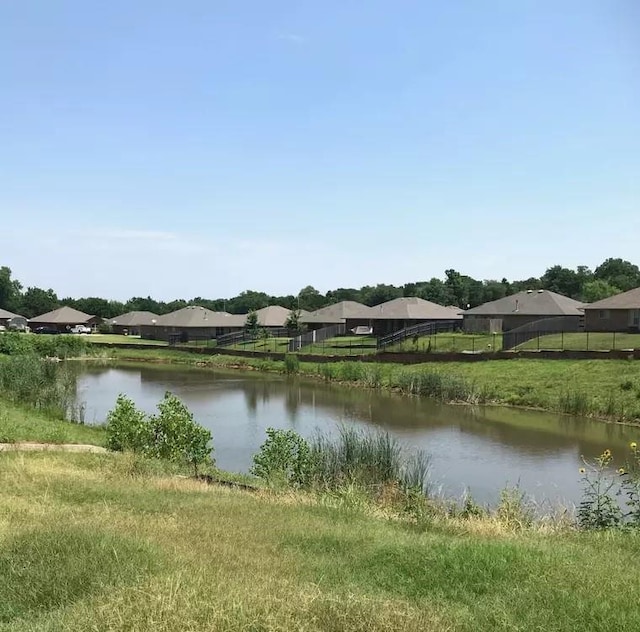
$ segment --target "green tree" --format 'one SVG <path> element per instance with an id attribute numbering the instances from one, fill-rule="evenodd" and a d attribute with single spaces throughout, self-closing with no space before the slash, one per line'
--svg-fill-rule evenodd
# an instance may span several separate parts
<path id="1" fill-rule="evenodd" d="M 604 280 L 612 286 L 618 288 L 623 292 L 640 286 L 640 269 L 638 266 L 620 258 L 609 258 L 594 270 L 594 278 Z"/>
<path id="2" fill-rule="evenodd" d="M 290 311 L 289 315 L 285 321 L 284 325 L 290 334 L 296 335 L 300 333 L 303 329 L 303 325 L 300 321 L 301 315 L 301 311 L 296 309 Z"/>
<path id="3" fill-rule="evenodd" d="M 619 289 L 611 285 L 607 281 L 600 279 L 595 279 L 588 282 L 583 286 L 582 298 L 585 302 L 590 303 L 595 302 L 614 295 L 620 293 Z"/>
<path id="4" fill-rule="evenodd" d="M 254 310 L 248 313 L 245 323 L 245 331 L 254 338 L 258 337 L 260 327 L 257 314 Z"/>
<path id="5" fill-rule="evenodd" d="M 28 287 L 21 299 L 21 312 L 25 317 L 30 318 L 49 312 L 59 307 L 60 303 L 56 294 L 52 289 L 45 290 L 37 287 Z"/>
<path id="6" fill-rule="evenodd" d="M 455 298 L 452 293 L 450 288 L 440 279 L 434 277 L 428 282 L 418 284 L 417 292 L 417 296 L 426 300 L 442 305 L 450 305 L 455 302 Z"/>
<path id="7" fill-rule="evenodd" d="M 269 305 L 269 296 L 263 292 L 258 292 L 251 290 L 247 290 L 240 293 L 240 295 L 227 301 L 226 302 L 226 308 L 230 313 L 241 314 L 259 310 Z"/>
<path id="8" fill-rule="evenodd" d="M 403 292 L 401 288 L 392 285 L 384 284 L 378 284 L 375 286 L 364 286 L 361 290 L 362 301 L 369 306 L 376 306 L 402 296 Z"/>
<path id="9" fill-rule="evenodd" d="M 11 278 L 12 270 L 6 266 L 2 266 L 0 269 L 0 308 L 13 312 L 17 311 L 20 306 L 20 302 L 22 286 L 17 280 Z"/>
<path id="10" fill-rule="evenodd" d="M 168 311 L 165 304 L 157 301 L 149 296 L 145 298 L 141 297 L 133 297 L 126 302 L 123 307 L 123 312 L 136 311 L 147 311 L 158 314 L 168 313 Z"/>
<path id="11" fill-rule="evenodd" d="M 326 298 L 317 290 L 311 286 L 307 286 L 298 292 L 298 308 L 309 311 L 315 311 L 326 304 Z"/>
<path id="12" fill-rule="evenodd" d="M 549 268 L 541 278 L 542 285 L 544 289 L 573 298 L 580 298 L 582 291 L 582 280 L 579 274 L 574 270 L 558 265 L 556 265 Z"/>

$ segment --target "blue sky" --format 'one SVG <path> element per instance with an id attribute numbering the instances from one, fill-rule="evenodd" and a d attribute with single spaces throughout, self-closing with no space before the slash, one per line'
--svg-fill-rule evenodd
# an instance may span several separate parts
<path id="1" fill-rule="evenodd" d="M 0 3 L 0 182 L 0 261 L 26 284 L 54 288 L 61 295 L 100 295 L 118 299 L 150 294 L 158 298 L 231 296 L 247 288 L 289 294 L 310 283 L 321 290 L 382 282 L 398 284 L 440 276 L 450 267 L 478 278 L 527 278 L 554 264 L 595 266 L 610 255 L 640 263 L 640 3 L 634 0 L 435 2 L 397 0 L 337 1 L 148 0 L 100 2 L 49 0 Z"/>

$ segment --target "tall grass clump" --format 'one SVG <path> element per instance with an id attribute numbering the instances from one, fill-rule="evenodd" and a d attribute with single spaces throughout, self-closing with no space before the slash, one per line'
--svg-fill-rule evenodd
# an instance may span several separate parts
<path id="1" fill-rule="evenodd" d="M 559 401 L 559 409 L 565 413 L 577 416 L 582 416 L 586 415 L 590 412 L 591 408 L 588 396 L 585 392 L 576 390 L 567 390 L 560 394 Z"/>
<path id="2" fill-rule="evenodd" d="M 475 384 L 463 378 L 430 370 L 420 371 L 400 370 L 393 379 L 393 385 L 406 394 L 429 397 L 447 402 L 483 403 L 490 395 L 486 389 L 478 389 Z"/>
<path id="3" fill-rule="evenodd" d="M 62 363 L 56 363 L 44 360 L 33 355 L 17 355 L 6 358 L 0 362 L 0 392 L 5 398 L 14 403 L 26 405 L 42 411 L 60 419 L 64 418 L 74 404 L 76 396 L 76 377 L 72 368 Z"/>
<path id="4" fill-rule="evenodd" d="M 365 374 L 364 365 L 360 362 L 348 362 L 339 362 L 336 367 L 335 378 L 340 381 L 355 382 L 362 380 Z"/>
<path id="5" fill-rule="evenodd" d="M 342 426 L 336 439 L 330 438 L 325 435 L 317 435 L 311 442 L 312 477 L 315 484 L 323 488 L 334 488 L 340 485 L 354 483 L 367 486 L 399 482 L 402 469 L 402 452 L 399 443 L 387 433 L 380 432 L 370 433 Z"/>
<path id="6" fill-rule="evenodd" d="M 267 439 L 253 459 L 252 473 L 270 483 L 284 484 L 289 487 L 311 489 L 321 492 L 359 488 L 368 492 L 377 491 L 386 486 L 395 486 L 402 490 L 426 494 L 428 489 L 429 459 L 423 451 L 410 456 L 406 455 L 399 441 L 385 432 L 367 432 L 342 426 L 337 437 L 318 434 L 308 442 L 294 431 L 268 428 Z"/>
<path id="7" fill-rule="evenodd" d="M 284 367 L 285 373 L 289 375 L 293 375 L 298 374 L 300 369 L 299 364 L 299 359 L 297 355 L 289 353 L 286 353 L 284 357 Z"/>

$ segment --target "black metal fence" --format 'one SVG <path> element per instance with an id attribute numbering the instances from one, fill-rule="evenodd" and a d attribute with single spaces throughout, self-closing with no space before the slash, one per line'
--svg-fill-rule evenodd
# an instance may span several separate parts
<path id="1" fill-rule="evenodd" d="M 324 342 L 329 339 L 344 335 L 346 331 L 346 325 L 342 323 L 323 328 L 306 332 L 295 337 L 289 341 L 288 352 L 296 352 L 306 346 L 319 344 Z"/>
<path id="2" fill-rule="evenodd" d="M 377 346 L 380 351 L 403 342 L 409 339 L 417 339 L 421 337 L 434 335 L 443 332 L 454 332 L 460 325 L 460 320 L 453 320 L 449 321 L 435 321 L 420 323 L 397 331 L 377 339 Z"/>
<path id="3" fill-rule="evenodd" d="M 574 317 L 569 317 L 562 316 L 536 320 L 509 331 L 503 332 L 502 345 L 503 350 L 513 349 L 523 344 L 532 339 L 555 334 L 572 333 L 576 333 L 580 332 L 581 326 L 579 320 Z"/>

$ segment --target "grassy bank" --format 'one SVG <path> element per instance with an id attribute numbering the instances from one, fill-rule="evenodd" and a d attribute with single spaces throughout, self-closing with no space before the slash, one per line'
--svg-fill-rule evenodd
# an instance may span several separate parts
<path id="1" fill-rule="evenodd" d="M 297 371 L 302 375 L 366 387 L 394 389 L 408 394 L 430 396 L 445 401 L 464 403 L 489 403 L 534 408 L 617 421 L 640 422 L 640 362 L 621 360 L 570 360 L 514 359 L 501 361 L 440 363 L 405 366 L 389 363 L 334 362 L 330 363 L 299 363 Z M 285 363 L 264 359 L 251 359 L 229 356 L 203 356 L 178 351 L 154 349 L 138 350 L 113 350 L 113 358 L 120 359 L 224 367 L 236 367 L 265 371 L 286 372 Z"/>
<path id="2" fill-rule="evenodd" d="M 2 399 L 0 399 L 0 443 L 6 442 L 11 443 L 19 441 L 32 441 L 50 443 L 79 443 L 92 444 L 101 446 L 105 444 L 105 434 L 103 428 L 92 426 L 86 426 L 57 419 L 46 412 L 34 410 L 31 408 Z"/>
<path id="3" fill-rule="evenodd" d="M 5 454 L 0 462 L 0 629 L 8 631 L 29 630 L 99 631 L 250 630 L 571 630 L 640 629 L 640 564 L 640 537 L 634 533 L 513 532 L 504 521 L 416 524 L 386 519 L 352 502 L 348 494 L 318 502 L 299 494 L 249 493 L 173 478 L 127 455 Z"/>

